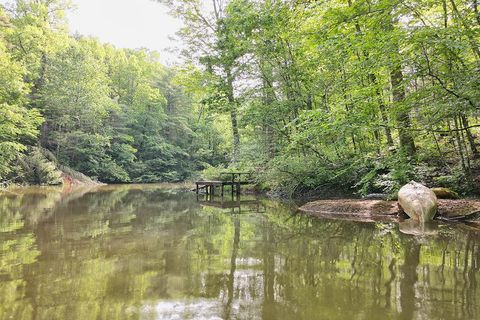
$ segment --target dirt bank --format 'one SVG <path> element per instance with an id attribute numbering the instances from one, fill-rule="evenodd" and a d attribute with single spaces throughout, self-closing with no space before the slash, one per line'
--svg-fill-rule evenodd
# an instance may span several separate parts
<path id="1" fill-rule="evenodd" d="M 404 218 L 403 214 L 396 201 L 340 199 L 338 200 L 323 200 L 311 202 L 306 204 L 298 209 L 302 212 L 310 214 L 319 217 L 369 222 L 378 221 L 387 221 L 398 222 Z M 459 221 L 464 220 L 471 220 L 475 221 L 480 218 L 480 200 L 439 200 L 439 206 L 437 219 L 449 220 L 450 219 Z"/>

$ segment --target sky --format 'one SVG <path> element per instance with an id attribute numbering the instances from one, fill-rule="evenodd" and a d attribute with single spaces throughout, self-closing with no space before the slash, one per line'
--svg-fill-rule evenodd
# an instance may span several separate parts
<path id="1" fill-rule="evenodd" d="M 179 42 L 170 40 L 181 27 L 182 23 L 168 14 L 168 9 L 163 5 L 153 0 L 73 0 L 74 8 L 67 13 L 71 34 L 77 33 L 88 36 L 93 36 L 106 43 L 110 43 L 119 48 L 146 48 L 160 52 L 162 63 L 171 64 L 179 61 L 175 53 L 167 52 L 169 48 L 179 47 Z"/>

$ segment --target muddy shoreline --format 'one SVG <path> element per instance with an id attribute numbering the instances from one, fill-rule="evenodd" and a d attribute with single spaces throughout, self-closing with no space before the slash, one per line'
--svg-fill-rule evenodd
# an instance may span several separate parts
<path id="1" fill-rule="evenodd" d="M 344 199 L 336 199 L 334 200 L 321 200 L 310 202 L 300 207 L 299 211 L 303 213 L 322 218 L 339 219 L 364 222 L 401 222 L 408 218 L 403 212 L 396 201 L 372 200 Z M 476 222 L 480 223 L 480 200 L 474 199 L 467 199 L 463 200 L 439 200 L 438 213 L 434 220 L 447 221 L 457 221 Z"/>

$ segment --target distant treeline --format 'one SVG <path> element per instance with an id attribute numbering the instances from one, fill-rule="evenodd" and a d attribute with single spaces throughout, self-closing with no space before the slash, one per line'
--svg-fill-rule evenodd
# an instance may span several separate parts
<path id="1" fill-rule="evenodd" d="M 56 170 L 56 166 L 37 147 L 49 150 L 60 164 L 65 165 L 104 182 L 152 182 L 184 180 L 197 170 L 204 168 L 203 163 L 214 163 L 225 159 L 225 151 L 213 152 L 209 145 L 213 143 L 208 136 L 216 136 L 215 129 L 204 117 L 199 120 L 198 111 L 190 96 L 176 83 L 177 72 L 160 64 L 158 54 L 145 50 L 120 50 L 91 38 L 69 36 L 63 16 L 68 4 L 64 1 L 24 1 L 20 0 L 0 8 L 0 182 L 58 183 L 58 175 L 51 172 Z"/>

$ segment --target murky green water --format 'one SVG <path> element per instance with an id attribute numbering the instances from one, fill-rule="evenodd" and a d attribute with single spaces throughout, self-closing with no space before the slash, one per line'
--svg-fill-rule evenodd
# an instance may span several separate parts
<path id="1" fill-rule="evenodd" d="M 480 294 L 478 290 L 480 253 L 480 232 L 459 226 L 439 226 L 437 233 L 419 239 L 400 232 L 397 225 L 360 223 L 317 219 L 293 214 L 291 210 L 273 201 L 244 198 L 240 213 L 233 203 L 216 203 L 208 205 L 198 202 L 194 194 L 169 190 L 163 187 L 109 186 L 93 190 L 63 194 L 55 189 L 26 189 L 12 194 L 0 196 L 0 319 L 295 319 L 480 319 Z"/>

